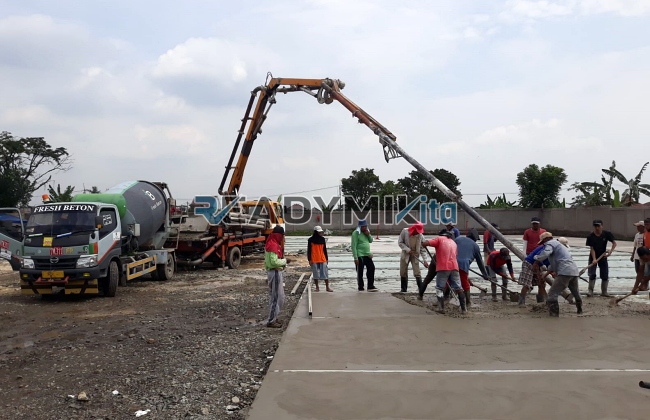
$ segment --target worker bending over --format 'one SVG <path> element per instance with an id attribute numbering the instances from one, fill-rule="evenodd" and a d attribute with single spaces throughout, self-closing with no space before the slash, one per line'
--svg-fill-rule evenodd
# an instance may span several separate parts
<path id="1" fill-rule="evenodd" d="M 452 238 L 453 234 L 444 228 L 435 239 L 422 242 L 422 247 L 433 246 L 436 250 L 436 294 L 438 302 L 438 308 L 436 312 L 444 314 L 444 290 L 445 286 L 448 281 L 450 285 L 456 292 L 460 301 L 461 313 L 466 314 L 466 299 L 460 281 L 459 268 L 457 258 L 457 247 L 456 243 Z M 422 295 L 428 284 L 432 279 L 428 274 L 422 286 L 420 293 Z"/>
<path id="2" fill-rule="evenodd" d="M 497 284 L 494 283 L 497 281 L 497 275 L 501 276 L 503 289 L 502 290 L 502 300 L 507 301 L 507 296 L 506 289 L 508 285 L 508 278 L 515 282 L 514 272 L 509 250 L 506 248 L 502 248 L 498 251 L 494 251 L 490 253 L 487 260 L 488 274 L 492 281 L 491 285 L 492 297 L 492 301 L 497 302 Z M 509 278 L 506 271 L 506 265 L 509 274 Z"/>

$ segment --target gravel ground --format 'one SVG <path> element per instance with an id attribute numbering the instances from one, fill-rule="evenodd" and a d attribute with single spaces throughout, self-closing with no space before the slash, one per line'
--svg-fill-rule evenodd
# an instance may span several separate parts
<path id="1" fill-rule="evenodd" d="M 435 316 L 463 317 L 472 318 L 534 318 L 549 317 L 546 304 L 535 303 L 535 296 L 528 296 L 526 307 L 519 307 L 516 302 L 505 301 L 491 302 L 491 295 L 484 299 L 479 299 L 478 295 L 472 295 L 472 305 L 466 315 L 461 315 L 459 307 L 446 302 L 445 308 L 447 313 L 443 315 L 432 312 Z M 644 303 L 623 300 L 616 306 L 610 306 L 611 298 L 596 296 L 590 298 L 583 295 L 583 315 L 577 315 L 575 305 L 560 302 L 560 317 L 639 317 L 650 318 L 650 306 Z M 425 294 L 423 301 L 417 300 L 417 294 L 413 293 L 402 294 L 394 292 L 394 296 L 411 304 L 427 308 L 433 311 L 437 308 L 437 301 L 434 294 Z M 645 294 L 640 291 L 639 296 Z"/>
<path id="2" fill-rule="evenodd" d="M 63 296 L 45 300 L 39 297 L 21 296 L 17 276 L 9 271 L 7 263 L 0 265 L 0 397 L 0 417 L 15 419 L 122 419 L 136 417 L 136 412 L 150 410 L 142 419 L 245 418 L 279 343 L 284 329 L 265 328 L 268 311 L 268 295 L 261 256 L 243 262 L 239 270 L 201 270 L 177 273 L 171 281 L 136 280 L 119 289 L 116 298 Z M 288 294 L 301 273 L 308 270 L 304 257 L 291 257 L 295 260 L 285 277 L 287 301 L 280 318 L 286 327 L 304 286 L 300 287 L 295 298 Z"/>

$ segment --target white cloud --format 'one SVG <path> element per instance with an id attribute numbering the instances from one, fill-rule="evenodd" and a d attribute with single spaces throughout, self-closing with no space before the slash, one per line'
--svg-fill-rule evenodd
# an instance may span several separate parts
<path id="1" fill-rule="evenodd" d="M 519 18 L 541 19 L 559 17 L 564 17 L 579 14 L 586 15 L 607 13 L 611 13 L 623 16 L 641 16 L 650 13 L 650 3 L 646 0 L 558 0 L 554 1 L 548 0 L 512 0 L 507 2 L 504 10 L 500 16 L 507 21 L 515 21 Z"/>

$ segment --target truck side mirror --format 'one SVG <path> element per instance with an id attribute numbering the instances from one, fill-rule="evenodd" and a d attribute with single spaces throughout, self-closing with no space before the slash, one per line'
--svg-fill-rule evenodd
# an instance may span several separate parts
<path id="1" fill-rule="evenodd" d="M 97 229 L 101 229 L 103 226 L 103 216 L 97 215 L 99 216 L 95 216 L 95 225 Z"/>

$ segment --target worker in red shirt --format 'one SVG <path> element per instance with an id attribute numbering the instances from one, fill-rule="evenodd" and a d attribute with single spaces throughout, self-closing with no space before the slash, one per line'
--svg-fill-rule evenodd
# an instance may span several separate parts
<path id="1" fill-rule="evenodd" d="M 436 312 L 444 314 L 444 289 L 447 282 L 456 292 L 460 301 L 461 313 L 466 314 L 466 300 L 460 280 L 459 267 L 457 260 L 457 245 L 453 239 L 453 234 L 446 229 L 442 229 L 437 238 L 422 242 L 422 247 L 433 246 L 436 250 L 436 275 L 436 294 L 438 302 L 438 308 Z M 423 283 L 420 294 L 423 294 L 428 284 L 432 279 L 433 276 L 428 274 Z"/>
<path id="2" fill-rule="evenodd" d="M 540 227 L 540 219 L 537 217 L 532 217 L 531 222 L 531 228 L 527 229 L 524 233 L 523 238 L 523 249 L 527 256 L 529 254 L 536 249 L 542 233 L 546 232 L 546 230 Z"/>
<path id="3" fill-rule="evenodd" d="M 508 276 L 506 273 L 506 265 L 511 280 L 515 281 L 514 272 L 509 250 L 506 248 L 502 248 L 498 251 L 494 251 L 489 254 L 487 264 L 489 276 L 493 282 L 497 281 L 497 274 L 501 276 L 502 280 L 502 284 L 505 289 L 508 285 Z M 497 285 L 493 283 L 491 285 L 492 297 L 492 301 L 497 302 Z M 502 300 L 507 300 L 507 294 L 504 288 L 502 291 Z"/>

